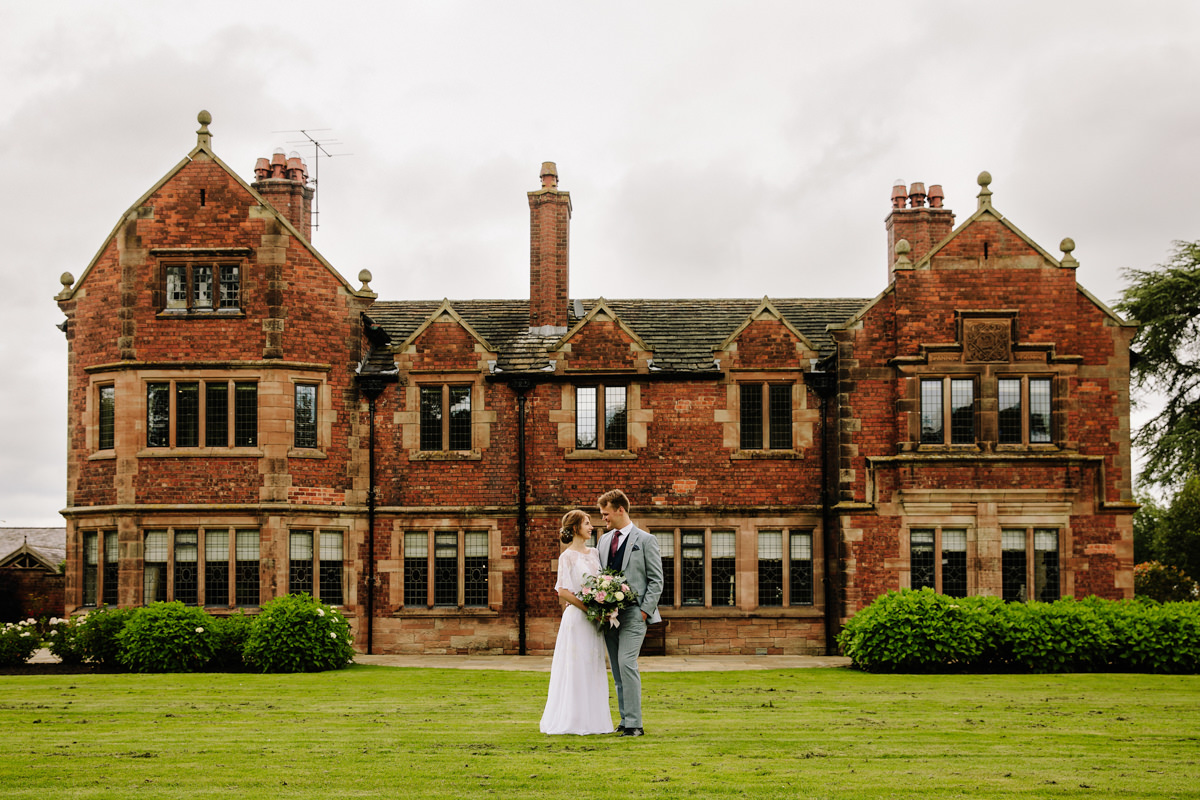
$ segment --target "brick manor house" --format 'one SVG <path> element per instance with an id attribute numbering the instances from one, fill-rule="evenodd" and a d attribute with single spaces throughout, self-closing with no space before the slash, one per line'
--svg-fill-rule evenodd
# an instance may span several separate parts
<path id="1" fill-rule="evenodd" d="M 648 299 L 573 298 L 569 293 L 570 193 L 559 189 L 555 164 L 542 164 L 541 186 L 530 193 L 530 294 L 522 300 L 378 300 L 365 270 L 354 287 L 310 243 L 312 191 L 304 162 L 296 155 L 259 159 L 249 184 L 216 156 L 204 111 L 195 148 L 128 209 L 78 279 L 64 273 L 58 296 L 68 347 L 67 612 L 172 599 L 224 613 L 303 591 L 343 608 L 354 625 L 359 650 L 381 653 L 546 653 L 552 649 L 561 609 L 554 592 L 560 515 L 616 486 L 628 491 L 637 523 L 660 538 L 665 569 L 662 617 L 647 646 L 672 654 L 817 654 L 829 652 L 843 622 L 886 590 L 924 586 L 949 595 L 995 595 L 1014 601 L 1132 596 L 1132 482 L 1129 425 L 1129 344 L 1135 330 L 1077 283 L 1071 239 L 1053 257 L 994 208 L 988 173 L 981 173 L 977 209 L 957 227 L 939 186 L 893 186 L 879 292 L 874 298 Z"/>

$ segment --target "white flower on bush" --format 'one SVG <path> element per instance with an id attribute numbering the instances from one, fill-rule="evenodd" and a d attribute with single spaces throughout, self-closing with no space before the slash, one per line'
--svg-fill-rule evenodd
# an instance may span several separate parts
<path id="1" fill-rule="evenodd" d="M 331 638 L 336 640 L 338 638 L 336 632 L 330 632 L 330 634 Z"/>
<path id="2" fill-rule="evenodd" d="M 195 628 L 195 632 L 198 633 L 203 633 L 205 629 L 201 626 L 199 626 Z"/>
<path id="3" fill-rule="evenodd" d="M 36 619 L 31 617 L 25 621 L 26 624 L 31 625 L 36 624 Z"/>
<path id="4" fill-rule="evenodd" d="M 21 637 L 29 637 L 30 635 L 29 631 L 25 631 L 20 634 Z"/>
<path id="5" fill-rule="evenodd" d="M 318 616 L 323 617 L 325 616 L 325 613 L 323 609 L 319 608 L 316 609 Z"/>

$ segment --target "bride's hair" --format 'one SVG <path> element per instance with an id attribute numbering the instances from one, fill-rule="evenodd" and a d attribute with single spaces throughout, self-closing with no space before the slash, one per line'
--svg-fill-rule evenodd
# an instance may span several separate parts
<path id="1" fill-rule="evenodd" d="M 560 539 L 562 543 L 567 544 L 571 543 L 585 518 L 588 516 L 585 512 L 579 509 L 575 509 L 566 513 L 561 520 L 560 535 Z"/>

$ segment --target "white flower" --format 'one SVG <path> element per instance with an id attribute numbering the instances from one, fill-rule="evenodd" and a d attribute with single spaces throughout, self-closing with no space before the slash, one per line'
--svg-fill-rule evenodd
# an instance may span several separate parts
<path id="1" fill-rule="evenodd" d="M 205 629 L 202 627 L 197 627 L 195 630 L 196 633 L 203 633 Z"/>
<path id="2" fill-rule="evenodd" d="M 49 625 L 53 625 L 60 624 L 58 623 L 65 621 L 53 616 L 49 621 Z"/>
<path id="3" fill-rule="evenodd" d="M 322 617 L 324 617 L 325 613 L 323 609 L 319 608 L 317 608 L 317 614 Z"/>
<path id="4" fill-rule="evenodd" d="M 614 596 L 617 601 L 622 601 L 626 598 L 623 592 L 617 591 Z"/>
<path id="5" fill-rule="evenodd" d="M 36 624 L 36 619 L 35 619 L 31 617 L 26 620 L 26 624 L 27 624 L 31 625 Z"/>
<path id="6" fill-rule="evenodd" d="M 331 639 L 332 638 L 336 640 L 337 639 L 337 635 L 336 632 L 330 632 Z"/>
<path id="7" fill-rule="evenodd" d="M 30 633 L 27 631 L 20 633 L 21 638 L 22 637 L 29 637 Z"/>
<path id="8" fill-rule="evenodd" d="M 347 638 L 347 644 L 353 644 L 353 640 L 351 638 Z"/>

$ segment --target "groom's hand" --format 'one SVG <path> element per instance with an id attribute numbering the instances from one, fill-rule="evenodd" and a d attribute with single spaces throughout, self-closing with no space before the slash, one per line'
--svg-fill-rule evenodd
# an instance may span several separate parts
<path id="1" fill-rule="evenodd" d="M 640 614 L 641 613 L 643 617 L 643 621 L 647 621 L 648 619 L 648 615 L 644 610 L 640 610 Z"/>

